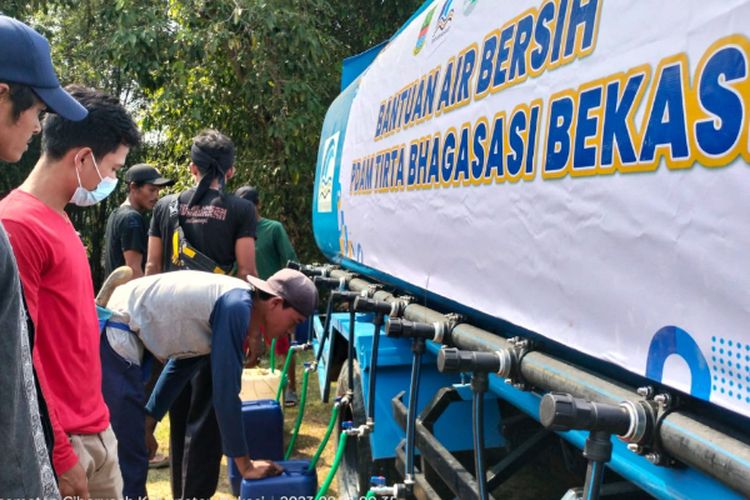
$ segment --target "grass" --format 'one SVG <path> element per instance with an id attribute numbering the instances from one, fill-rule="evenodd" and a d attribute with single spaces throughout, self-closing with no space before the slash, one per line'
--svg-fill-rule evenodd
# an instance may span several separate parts
<path id="1" fill-rule="evenodd" d="M 304 417 L 291 458 L 296 459 L 300 458 L 309 459 L 314 455 L 327 427 L 331 412 L 331 405 L 322 403 L 319 396 L 320 392 L 316 373 L 311 373 L 309 377 L 308 393 Z M 150 499 L 172 499 L 169 468 L 163 469 L 149 469 L 147 488 Z M 317 465 L 318 485 L 322 484 L 330 468 L 335 452 L 335 435 L 332 435 Z M 298 412 L 299 406 L 284 408 L 284 452 L 289 442 Z M 226 457 L 223 458 L 219 484 L 214 498 L 221 499 L 234 498 L 227 478 Z M 159 452 L 169 454 L 169 419 L 165 418 L 157 427 L 156 436 L 159 446 Z M 296 374 L 298 397 L 302 398 L 300 392 L 302 386 L 303 372 L 303 361 L 312 361 L 313 355 L 308 351 L 297 355 Z M 333 481 L 326 495 L 337 497 L 336 481 Z M 277 359 L 277 365 L 282 365 L 281 361 Z M 331 391 L 335 395 L 335 387 Z"/>

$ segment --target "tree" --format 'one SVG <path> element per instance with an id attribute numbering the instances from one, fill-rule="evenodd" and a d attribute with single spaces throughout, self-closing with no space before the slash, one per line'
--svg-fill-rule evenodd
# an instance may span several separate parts
<path id="1" fill-rule="evenodd" d="M 119 96 L 137 116 L 148 143 L 130 159 L 151 162 L 179 181 L 174 190 L 184 189 L 192 183 L 187 168 L 191 140 L 202 128 L 216 128 L 232 138 L 237 146 L 236 175 L 228 190 L 248 182 L 262 189 L 265 215 L 284 221 L 301 259 L 307 261 L 319 257 L 310 228 L 312 188 L 321 126 L 328 105 L 338 93 L 341 59 L 364 50 L 393 34 L 420 5 L 419 1 L 354 2 L 315 0 L 81 0 L 34 0 L 30 2 L 11 1 L 4 9 L 35 26 L 51 40 L 53 56 L 61 81 L 92 85 Z M 97 281 L 106 215 L 121 199 L 113 199 L 93 210 L 71 211 L 74 223 L 88 244 Z"/>

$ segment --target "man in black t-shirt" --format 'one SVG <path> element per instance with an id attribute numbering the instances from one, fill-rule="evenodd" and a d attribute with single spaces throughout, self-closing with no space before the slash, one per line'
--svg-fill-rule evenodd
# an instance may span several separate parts
<path id="1" fill-rule="evenodd" d="M 158 201 L 160 188 L 172 185 L 174 181 L 162 177 L 157 169 L 147 164 L 139 164 L 131 167 L 125 174 L 125 179 L 128 184 L 128 195 L 125 201 L 111 213 L 108 219 L 105 236 L 104 268 L 106 277 L 116 268 L 127 264 L 133 271 L 133 278 L 143 276 L 146 258 L 148 233 L 145 219 L 143 213 L 147 210 L 152 210 Z"/>
<path id="2" fill-rule="evenodd" d="M 244 279 L 248 275 L 257 276 L 255 261 L 255 241 L 256 219 L 254 206 L 248 201 L 223 192 L 224 183 L 234 174 L 235 149 L 231 139 L 214 130 L 205 130 L 195 137 L 191 150 L 191 171 L 197 183 L 196 187 L 175 195 L 166 196 L 157 203 L 150 226 L 146 275 L 188 268 L 194 264 L 178 250 L 186 243 L 210 261 L 216 271 L 235 275 Z M 170 456 L 172 479 L 172 493 L 174 498 L 211 498 L 217 487 L 222 454 L 220 434 L 212 402 L 211 366 L 208 362 L 198 372 L 170 408 Z M 183 240 L 179 234 L 179 228 L 183 234 Z"/>
<path id="3" fill-rule="evenodd" d="M 211 259 L 230 274 L 243 277 L 249 274 L 256 275 L 255 262 L 254 243 L 256 231 L 255 209 L 252 203 L 228 193 L 224 193 L 216 189 L 209 189 L 196 205 L 190 206 L 190 202 L 195 196 L 199 188 L 195 187 L 178 194 L 165 196 L 155 207 L 149 235 L 151 239 L 159 239 L 162 252 L 161 267 L 165 272 L 181 268 L 183 264 L 175 263 L 173 225 L 175 216 L 169 216 L 172 209 L 177 211 L 179 224 L 188 243 Z M 253 253 L 245 256 L 251 262 L 243 262 L 243 258 L 236 251 L 252 243 Z M 157 259 L 148 259 L 152 262 Z"/>
<path id="4" fill-rule="evenodd" d="M 223 191 L 224 183 L 234 175 L 234 146 L 230 139 L 216 131 L 207 130 L 197 136 L 191 149 L 192 162 L 189 168 L 199 185 L 181 193 L 164 197 L 156 205 L 150 227 L 146 271 L 147 275 L 184 268 L 184 264 L 180 262 L 173 244 L 175 227 L 178 223 L 190 245 L 213 261 L 230 274 L 243 278 L 249 274 L 257 276 L 255 260 L 256 215 L 253 203 Z"/>

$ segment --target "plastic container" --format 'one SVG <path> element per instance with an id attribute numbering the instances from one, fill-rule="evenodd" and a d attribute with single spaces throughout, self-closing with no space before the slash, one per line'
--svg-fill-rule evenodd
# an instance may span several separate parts
<path id="1" fill-rule="evenodd" d="M 266 459 L 276 461 L 283 459 L 283 415 L 279 403 L 272 399 L 264 399 L 255 401 L 243 401 L 242 412 L 248 451 L 250 459 Z M 227 457 L 228 471 L 228 476 L 234 495 L 238 495 L 240 490 L 240 483 L 242 479 L 232 457 Z"/>
<path id="2" fill-rule="evenodd" d="M 247 401 L 267 399 L 275 399 L 280 379 L 281 372 L 278 368 L 273 374 L 269 369 L 263 368 L 253 368 L 243 370 L 240 397 L 241 401 Z"/>
<path id="3" fill-rule="evenodd" d="M 258 480 L 242 480 L 239 496 L 240 500 L 280 500 L 284 498 L 313 498 L 317 491 L 317 478 L 315 470 L 308 470 L 309 461 L 305 460 L 280 461 L 279 463 L 285 470 L 281 475 Z"/>

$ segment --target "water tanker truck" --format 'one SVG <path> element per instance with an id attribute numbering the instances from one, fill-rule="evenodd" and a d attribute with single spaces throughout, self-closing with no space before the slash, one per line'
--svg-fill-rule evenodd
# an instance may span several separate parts
<path id="1" fill-rule="evenodd" d="M 379 495 L 425 498 L 512 498 L 576 497 L 750 498 L 750 101 L 750 1 L 680 0 L 618 2 L 611 0 L 427 0 L 388 42 L 344 61 L 340 94 L 331 105 L 322 128 L 313 199 L 313 228 L 317 244 L 329 263 L 302 267 L 331 290 L 322 295 L 328 307 L 312 322 L 322 398 L 342 405 L 340 418 L 360 430 L 342 451 L 338 490 L 342 496 Z"/>

